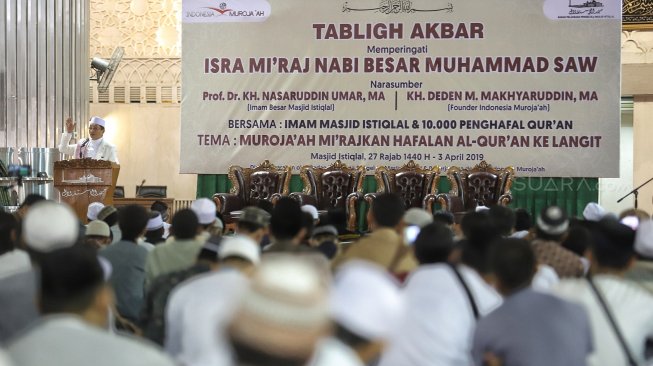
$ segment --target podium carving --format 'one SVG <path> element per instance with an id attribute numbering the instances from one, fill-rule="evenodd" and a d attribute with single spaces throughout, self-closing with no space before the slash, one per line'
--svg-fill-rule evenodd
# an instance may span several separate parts
<path id="1" fill-rule="evenodd" d="M 113 205 L 113 194 L 118 178 L 120 167 L 118 164 L 108 161 L 85 158 L 54 162 L 54 186 L 59 201 L 69 204 L 74 210 L 82 222 L 86 222 L 86 212 L 89 204 L 93 202 L 100 202 L 106 205 Z"/>

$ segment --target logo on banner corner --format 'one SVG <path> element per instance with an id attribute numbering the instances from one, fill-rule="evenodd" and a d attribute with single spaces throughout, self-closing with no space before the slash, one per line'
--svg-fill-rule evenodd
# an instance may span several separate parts
<path id="1" fill-rule="evenodd" d="M 268 18 L 271 12 L 271 6 L 267 0 L 232 0 L 228 1 L 220 0 L 184 0 L 183 5 L 183 22 L 190 23 L 236 22 L 258 22 L 263 21 Z"/>
<path id="2" fill-rule="evenodd" d="M 561 19 L 620 19 L 621 15 L 621 8 L 617 2 L 607 0 L 607 2 L 594 0 L 546 0 L 544 6 L 544 11 L 548 18 L 556 20 Z"/>

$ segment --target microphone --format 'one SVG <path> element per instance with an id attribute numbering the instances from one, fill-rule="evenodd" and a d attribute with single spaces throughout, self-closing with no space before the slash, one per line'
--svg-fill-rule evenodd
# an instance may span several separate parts
<path id="1" fill-rule="evenodd" d="M 136 192 L 136 196 L 139 196 L 140 192 L 146 181 L 146 179 L 143 179 L 141 183 L 137 188 Z"/>
<path id="2" fill-rule="evenodd" d="M 80 159 L 83 158 L 83 150 L 89 142 L 90 140 L 90 138 L 86 138 L 84 142 L 81 144 L 80 149 L 79 157 Z"/>

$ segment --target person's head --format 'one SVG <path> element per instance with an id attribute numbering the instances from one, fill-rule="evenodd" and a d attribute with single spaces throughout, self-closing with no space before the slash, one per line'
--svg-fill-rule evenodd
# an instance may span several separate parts
<path id="1" fill-rule="evenodd" d="M 504 296 L 508 296 L 524 288 L 530 286 L 532 279 L 537 270 L 537 265 L 535 255 L 529 242 L 522 239 L 515 239 L 503 238 L 494 242 L 489 254 L 489 268 L 495 279 L 497 290 Z"/>
<path id="2" fill-rule="evenodd" d="M 66 313 L 78 315 L 91 324 L 101 327 L 106 327 L 110 308 L 113 302 L 112 292 L 105 282 L 105 272 L 95 250 L 89 247 L 76 245 L 72 247 L 56 250 L 43 257 L 40 263 L 40 295 L 39 302 L 41 313 L 45 315 Z M 105 267 L 110 268 L 105 262 Z"/>
<path id="3" fill-rule="evenodd" d="M 98 220 L 94 220 L 89 223 L 86 227 L 85 238 L 84 243 L 90 247 L 97 250 L 103 248 L 111 243 L 111 232 L 109 227 L 104 221 Z"/>
<path id="4" fill-rule="evenodd" d="M 583 211 L 583 219 L 590 221 L 599 221 L 606 216 L 607 212 L 602 206 L 595 202 L 589 202 L 585 207 Z"/>
<path id="5" fill-rule="evenodd" d="M 191 209 L 196 215 L 199 224 L 202 230 L 208 231 L 216 220 L 216 207 L 215 202 L 207 198 L 200 198 L 191 203 Z"/>
<path id="6" fill-rule="evenodd" d="M 350 261 L 341 267 L 335 276 L 330 296 L 330 310 L 331 316 L 336 326 L 335 337 L 353 349 L 364 364 L 368 364 L 377 359 L 399 323 L 405 309 L 398 285 L 386 269 L 372 263 L 364 261 Z"/>
<path id="7" fill-rule="evenodd" d="M 89 132 L 89 135 L 92 140 L 97 140 L 103 137 L 105 130 L 105 120 L 97 116 L 95 116 L 90 119 L 88 128 Z"/>
<path id="8" fill-rule="evenodd" d="M 256 242 L 260 244 L 264 237 L 267 233 L 267 229 L 269 224 L 271 215 L 262 209 L 257 207 L 245 207 L 237 223 L 237 233 L 243 235 L 248 236 Z"/>
<path id="9" fill-rule="evenodd" d="M 313 222 L 313 226 L 318 224 L 320 220 L 318 211 L 316 207 L 312 205 L 304 205 L 300 207 L 302 211 L 309 214 Z"/>
<path id="10" fill-rule="evenodd" d="M 16 240 L 17 236 L 18 222 L 15 216 L 9 213 L 0 210 L 0 255 L 1 255 L 14 250 L 16 246 Z"/>
<path id="11" fill-rule="evenodd" d="M 163 237 L 165 232 L 163 221 L 161 215 L 158 211 L 150 211 L 148 214 L 148 221 L 146 226 L 145 239 L 148 243 L 155 244 L 165 241 Z"/>
<path id="12" fill-rule="evenodd" d="M 278 241 L 292 241 L 299 243 L 305 234 L 302 225 L 302 212 L 298 203 L 291 198 L 283 197 L 278 201 L 273 210 L 270 222 L 270 231 L 273 237 Z"/>
<path id="13" fill-rule="evenodd" d="M 563 208 L 556 206 L 548 206 L 541 211 L 536 220 L 536 236 L 540 239 L 561 242 L 567 232 L 569 225 L 569 220 L 567 214 Z"/>
<path id="14" fill-rule="evenodd" d="M 565 237 L 561 244 L 565 248 L 573 252 L 579 256 L 584 256 L 587 249 L 591 241 L 591 235 L 589 229 L 585 226 L 589 223 L 578 220 L 571 219 L 569 228 Z"/>
<path id="15" fill-rule="evenodd" d="M 87 209 L 87 214 L 86 216 L 88 221 L 86 222 L 90 222 L 98 219 L 98 215 L 101 210 L 105 207 L 103 203 L 99 202 L 94 202 L 90 203 Z"/>
<path id="16" fill-rule="evenodd" d="M 452 231 L 448 227 L 443 224 L 438 222 L 434 222 L 422 228 L 419 233 L 413 244 L 414 254 L 420 265 L 447 262 L 455 248 L 455 244 Z"/>
<path id="17" fill-rule="evenodd" d="M 619 274 L 624 272 L 631 266 L 635 256 L 634 247 L 635 235 L 635 231 L 629 227 L 620 223 L 616 219 L 604 218 L 591 228 L 591 234 L 592 240 L 590 245 L 591 249 L 589 255 L 592 273 L 603 273 L 607 272 Z"/>
<path id="18" fill-rule="evenodd" d="M 487 273 L 487 256 L 492 242 L 501 237 L 498 229 L 494 224 L 486 210 L 481 212 L 470 212 L 464 215 L 462 219 L 461 226 L 465 238 L 462 242 L 462 248 L 461 259 L 463 263 L 473 268 L 481 274 Z"/>
<path id="19" fill-rule="evenodd" d="M 522 208 L 519 208 L 514 211 L 515 217 L 515 223 L 514 230 L 518 232 L 519 231 L 529 231 L 533 224 L 531 214 L 527 210 Z"/>
<path id="20" fill-rule="evenodd" d="M 409 208 L 404 214 L 403 219 L 405 226 L 416 226 L 420 228 L 424 227 L 428 225 L 433 222 L 433 215 L 425 210 L 417 207 Z"/>
<path id="21" fill-rule="evenodd" d="M 31 193 L 33 194 L 28 194 L 20 205 L 17 211 L 17 213 L 18 217 L 23 218 L 24 218 L 27 213 L 32 205 L 36 204 L 38 202 L 46 200 L 47 199 L 43 196 L 38 194 L 35 194 Z"/>
<path id="22" fill-rule="evenodd" d="M 105 206 L 98 214 L 98 219 L 103 221 L 109 225 L 109 227 L 115 226 L 118 222 L 119 211 L 113 206 Z"/>
<path id="23" fill-rule="evenodd" d="M 636 233 L 635 245 L 634 248 L 639 257 L 646 260 L 653 261 L 653 221 L 649 219 L 643 219 L 639 224 Z"/>
<path id="24" fill-rule="evenodd" d="M 451 212 L 445 211 L 436 211 L 433 215 L 433 221 L 441 223 L 451 228 L 454 224 L 454 216 Z"/>
<path id="25" fill-rule="evenodd" d="M 213 268 L 216 268 L 219 262 L 219 257 L 218 255 L 220 247 L 224 238 L 221 236 L 215 236 L 210 238 L 203 246 L 198 254 L 197 259 L 197 264 L 205 264 Z"/>
<path id="26" fill-rule="evenodd" d="M 167 221 L 169 217 L 169 206 L 164 202 L 158 200 L 153 203 L 152 204 L 150 208 L 153 211 L 155 211 L 160 213 L 163 221 Z"/>
<path id="27" fill-rule="evenodd" d="M 500 235 L 505 237 L 509 236 L 512 232 L 515 224 L 515 215 L 511 208 L 499 205 L 495 205 L 490 208 L 488 212 L 494 224 L 499 231 Z"/>
<path id="28" fill-rule="evenodd" d="M 232 237 L 226 238 L 221 242 L 218 253 L 221 266 L 225 266 L 232 267 L 247 275 L 251 275 L 256 267 L 260 262 L 260 247 L 259 243 L 246 236 L 238 235 Z"/>
<path id="29" fill-rule="evenodd" d="M 269 214 L 271 215 L 274 206 L 271 201 L 262 199 L 261 199 L 256 202 L 256 207 L 257 207 L 263 210 Z"/>
<path id="30" fill-rule="evenodd" d="M 172 222 L 170 230 L 171 234 L 177 239 L 193 239 L 197 234 L 199 225 L 198 218 L 194 211 L 190 209 L 183 209 L 176 212 L 172 219 Z"/>
<path id="31" fill-rule="evenodd" d="M 79 235 L 79 221 L 72 209 L 68 206 L 51 201 L 42 201 L 33 205 L 27 213 L 23 221 L 22 230 L 22 239 L 32 259 L 38 262 L 43 254 L 51 252 L 55 250 L 72 246 L 77 242 Z"/>
<path id="32" fill-rule="evenodd" d="M 330 330 L 329 323 L 327 292 L 322 280 L 321 274 L 315 266 L 294 255 L 272 255 L 267 256 L 257 268 L 252 278 L 251 283 L 228 328 L 228 336 L 233 347 L 236 363 L 241 365 L 300 366 L 305 365 L 311 357 L 318 341 L 328 335 Z"/>
<path id="33" fill-rule="evenodd" d="M 121 209 L 118 225 L 122 233 L 122 240 L 134 242 L 145 233 L 148 220 L 148 214 L 145 208 L 137 205 L 130 205 Z"/>
<path id="34" fill-rule="evenodd" d="M 388 228 L 399 229 L 405 212 L 405 208 L 401 199 L 398 195 L 390 193 L 385 193 L 377 196 L 373 202 L 367 216 L 368 224 L 372 230 L 379 228 Z"/>

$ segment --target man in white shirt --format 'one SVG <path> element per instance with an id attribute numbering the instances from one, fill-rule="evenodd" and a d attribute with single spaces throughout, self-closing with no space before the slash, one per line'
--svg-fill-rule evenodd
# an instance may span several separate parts
<path id="1" fill-rule="evenodd" d="M 625 279 L 624 275 L 634 262 L 634 251 L 633 246 L 635 234 L 631 228 L 609 218 L 601 220 L 591 231 L 591 249 L 588 254 L 591 264 L 590 268 L 592 279 L 598 291 L 602 296 L 624 338 L 628 349 L 637 364 L 644 364 L 644 347 L 646 339 L 653 336 L 653 296 L 635 283 Z M 626 353 L 618 339 L 616 333 L 589 282 L 585 279 L 569 279 L 563 281 L 554 289 L 556 293 L 564 298 L 583 305 L 589 314 L 596 351 L 591 361 L 592 365 L 628 365 Z"/>
<path id="2" fill-rule="evenodd" d="M 118 163 L 117 150 L 115 146 L 106 141 L 103 137 L 105 130 L 106 121 L 99 117 L 95 116 L 90 119 L 88 129 L 89 133 L 89 137 L 79 141 L 75 144 L 69 144 L 74 132 L 76 123 L 73 122 L 72 118 L 67 118 L 65 127 L 67 131 L 62 134 L 59 146 L 60 152 L 71 156 L 75 159 L 88 158 L 100 160 L 106 160 Z"/>

